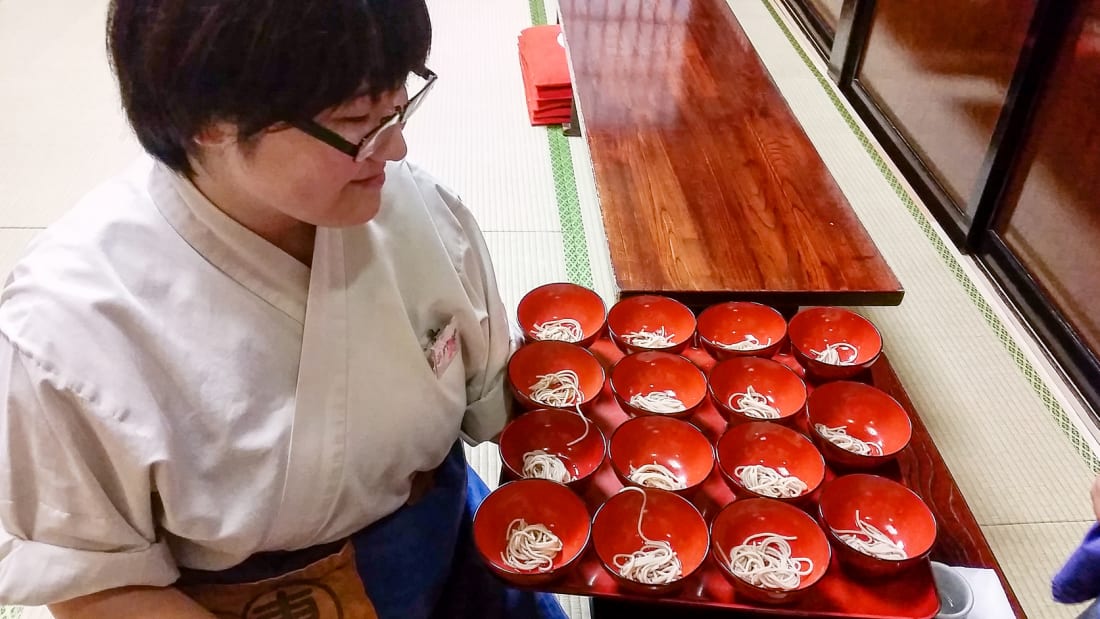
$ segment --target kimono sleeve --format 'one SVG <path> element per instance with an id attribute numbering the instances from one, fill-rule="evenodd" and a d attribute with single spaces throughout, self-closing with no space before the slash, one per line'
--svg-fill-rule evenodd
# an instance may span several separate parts
<path id="1" fill-rule="evenodd" d="M 484 237 L 473 215 L 452 192 L 438 185 L 436 189 L 462 228 L 465 244 L 459 269 L 469 301 L 480 318 L 481 342 L 472 348 L 477 349 L 471 375 L 467 381 L 467 407 L 462 424 L 463 435 L 469 442 L 476 443 L 494 439 L 510 418 L 513 403 L 512 398 L 504 384 L 507 362 L 518 346 L 517 333 L 522 334 L 518 329 L 513 329 L 499 292 L 496 275 Z"/>
<path id="2" fill-rule="evenodd" d="M 149 474 L 133 466 L 136 451 L 127 439 L 107 440 L 104 428 L 115 424 L 124 426 L 120 419 L 103 419 L 88 410 L 88 403 L 72 391 L 58 387 L 59 380 L 41 364 L 23 354 L 0 333 L 0 604 L 45 605 L 113 588 L 135 585 L 168 586 L 180 575 L 167 545 L 156 539 Z"/>

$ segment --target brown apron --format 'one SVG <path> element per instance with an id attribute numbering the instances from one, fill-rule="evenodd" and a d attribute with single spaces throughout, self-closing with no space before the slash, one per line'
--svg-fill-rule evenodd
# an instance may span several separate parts
<path id="1" fill-rule="evenodd" d="M 376 619 L 378 615 L 365 590 L 356 568 L 353 545 L 349 541 L 336 553 L 317 560 L 303 568 L 284 575 L 255 582 L 239 584 L 180 584 L 178 588 L 220 619 Z"/>

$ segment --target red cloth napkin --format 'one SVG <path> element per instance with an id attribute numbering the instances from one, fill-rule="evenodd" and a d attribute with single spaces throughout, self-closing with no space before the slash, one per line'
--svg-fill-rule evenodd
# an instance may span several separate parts
<path id="1" fill-rule="evenodd" d="M 521 68 L 530 120 L 533 125 L 558 124 L 569 120 L 572 101 L 572 90 L 565 50 L 559 39 L 561 32 L 559 25 L 529 27 L 521 32 L 518 43 Z"/>

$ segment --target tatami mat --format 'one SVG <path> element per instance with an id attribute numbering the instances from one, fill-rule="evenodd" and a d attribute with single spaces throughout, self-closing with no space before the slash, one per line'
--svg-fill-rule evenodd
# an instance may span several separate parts
<path id="1" fill-rule="evenodd" d="M 429 1 L 435 29 L 430 64 L 440 77 L 430 99 L 409 122 L 406 131 L 410 160 L 421 164 L 454 188 L 474 211 L 484 231 L 561 231 L 557 215 L 553 177 L 545 130 L 530 128 L 525 108 L 516 45 L 519 30 L 530 23 L 527 4 L 515 1 L 478 3 Z"/>
<path id="2" fill-rule="evenodd" d="M 490 232 L 485 232 L 486 241 L 493 259 L 503 302 L 513 312 L 522 296 L 528 291 L 542 284 L 561 281 L 565 278 L 565 265 L 562 253 L 562 232 Z"/>
<path id="3" fill-rule="evenodd" d="M 18 258 L 23 252 L 26 246 L 39 231 L 35 229 L 10 229 L 0 228 L 0 284 L 6 279 L 7 275 Z"/>
<path id="4" fill-rule="evenodd" d="M 1061 605 L 1052 601 L 1050 579 L 1036 579 L 1034 573 L 1053 574 L 1059 569 L 1068 555 L 1080 542 L 1083 536 L 1082 532 L 1092 522 L 1074 522 L 1070 523 L 1047 523 L 1004 525 L 983 527 L 983 531 L 990 542 L 1001 553 L 1015 558 L 1010 561 L 1001 561 L 1006 576 L 1013 584 L 1013 588 L 1031 619 L 1059 619 L 1075 617 L 1083 610 L 1085 605 Z M 1039 539 L 1044 543 L 1035 543 Z"/>
<path id="5" fill-rule="evenodd" d="M 49 224 L 92 187 L 121 170 L 140 152 L 119 107 L 115 83 L 106 62 L 104 26 L 106 2 L 79 0 L 6 0 L 0 4 L 0 98 L 4 120 L 0 126 L 0 227 L 41 227 Z"/>

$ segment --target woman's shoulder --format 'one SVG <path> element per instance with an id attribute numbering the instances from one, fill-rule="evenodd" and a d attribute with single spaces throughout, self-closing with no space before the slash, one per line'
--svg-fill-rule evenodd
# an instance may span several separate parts
<path id="1" fill-rule="evenodd" d="M 63 216 L 34 239 L 14 265 L 0 291 L 0 330 L 10 338 L 25 334 L 36 324 L 49 325 L 63 321 L 70 324 L 80 324 L 91 309 L 108 300 L 125 298 L 151 266 L 170 229 L 152 203 L 147 185 L 152 163 L 140 161 L 123 173 L 104 182 L 85 195 Z"/>

